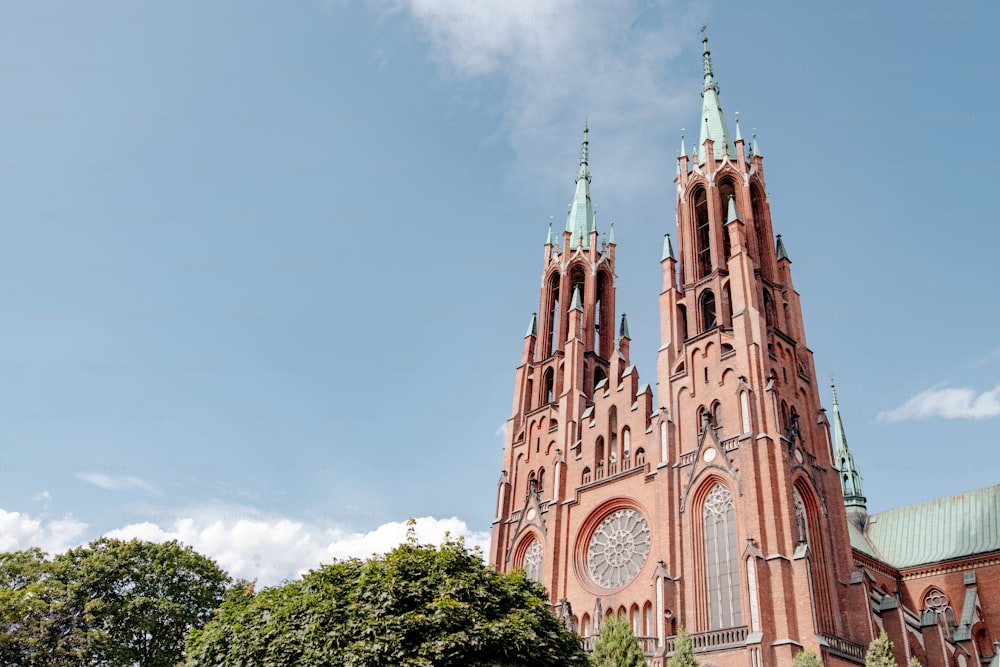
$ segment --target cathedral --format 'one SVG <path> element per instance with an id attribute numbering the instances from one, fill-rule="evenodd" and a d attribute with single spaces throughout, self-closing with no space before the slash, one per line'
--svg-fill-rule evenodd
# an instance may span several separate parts
<path id="1" fill-rule="evenodd" d="M 732 135 L 721 107 L 707 40 L 703 39 L 704 84 L 698 143 L 689 152 L 682 140 L 676 175 L 677 238 L 663 237 L 656 395 L 631 362 L 628 322 L 616 312 L 615 230 L 599 235 L 591 198 L 587 128 L 565 230 L 550 233 L 544 245 L 539 311 L 531 317 L 516 374 L 489 557 L 499 571 L 521 570 L 547 588 L 552 606 L 591 646 L 609 615 L 628 617 L 651 666 L 666 667 L 681 627 L 689 634 L 700 664 L 721 667 L 788 666 L 799 651 L 811 648 L 826 665 L 863 665 L 867 644 L 885 629 L 901 666 L 914 657 L 925 667 L 1000 666 L 1000 519 L 1000 486 L 871 515 L 834 392 L 830 414 L 824 408 L 785 245 L 773 232 L 762 157 L 755 138 L 747 143 L 736 120 Z"/>

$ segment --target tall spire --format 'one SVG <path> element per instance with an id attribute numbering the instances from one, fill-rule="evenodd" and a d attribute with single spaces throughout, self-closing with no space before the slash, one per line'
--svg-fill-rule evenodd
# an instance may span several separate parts
<path id="1" fill-rule="evenodd" d="M 727 129 L 719 98 L 719 88 L 714 79 L 707 35 L 703 34 L 702 38 L 703 48 L 704 80 L 702 95 L 703 99 L 701 126 L 701 134 L 698 145 L 702 146 L 707 138 L 711 138 L 714 142 L 714 159 L 721 159 L 727 154 L 733 160 L 736 156 L 735 147 Z M 703 164 L 706 157 L 703 150 L 698 163 Z"/>
<path id="2" fill-rule="evenodd" d="M 566 225 L 566 231 L 570 232 L 573 239 L 578 239 L 578 246 L 589 250 L 591 232 L 596 231 L 596 220 L 590 196 L 589 186 L 591 178 L 589 171 L 588 156 L 589 143 L 588 139 L 589 127 L 585 120 L 584 135 L 582 143 L 580 164 L 576 180 L 576 188 L 573 201 L 568 214 Z"/>
<path id="3" fill-rule="evenodd" d="M 835 464 L 839 473 L 848 517 L 863 530 L 867 517 L 866 497 L 864 495 L 860 471 L 854 460 L 853 455 L 848 445 L 838 403 L 835 385 L 831 382 L 831 387 L 833 394 L 833 436 L 835 451 Z"/>

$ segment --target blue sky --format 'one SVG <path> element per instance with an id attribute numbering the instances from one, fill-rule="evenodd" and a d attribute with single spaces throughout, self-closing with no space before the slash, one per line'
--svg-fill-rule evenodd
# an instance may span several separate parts
<path id="1" fill-rule="evenodd" d="M 745 136 L 757 128 L 776 230 L 786 242 L 820 379 L 835 373 L 846 427 L 874 511 L 997 483 L 995 445 L 1000 413 L 1000 352 L 994 143 L 1000 60 L 992 32 L 1000 13 L 992 3 L 883 5 L 857 2 L 823 6 L 784 1 L 759 8 L 731 3 L 406 0 L 265 2 L 81 3 L 0 1 L 0 477 L 0 549 L 71 546 L 104 534 L 183 538 L 240 575 L 274 581 L 331 558 L 384 548 L 402 535 L 401 521 L 418 516 L 428 540 L 449 530 L 481 543 L 489 526 L 516 364 L 529 315 L 536 309 L 542 245 L 550 218 L 560 227 L 572 194 L 584 115 L 589 115 L 593 195 L 601 231 L 615 220 L 620 310 L 629 313 L 633 358 L 644 381 L 654 382 L 660 238 L 675 226 L 674 166 L 682 129 L 698 122 L 701 66 L 698 28 L 707 22 L 724 111 L 730 123 L 738 110 Z"/>

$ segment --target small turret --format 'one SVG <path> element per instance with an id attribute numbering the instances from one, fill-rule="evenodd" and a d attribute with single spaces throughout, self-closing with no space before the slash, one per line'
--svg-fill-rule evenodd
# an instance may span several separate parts
<path id="1" fill-rule="evenodd" d="M 840 412 L 835 386 L 831 383 L 833 395 L 833 435 L 836 459 L 835 465 L 839 473 L 847 515 L 848 519 L 863 531 L 867 521 L 867 500 L 864 495 L 861 475 L 848 445 Z"/>

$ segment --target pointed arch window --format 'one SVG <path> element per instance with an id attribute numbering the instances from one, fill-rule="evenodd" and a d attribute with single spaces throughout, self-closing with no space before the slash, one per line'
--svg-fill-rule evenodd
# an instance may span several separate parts
<path id="1" fill-rule="evenodd" d="M 609 410 L 609 445 L 608 454 L 609 462 L 613 464 L 617 461 L 619 455 L 618 451 L 617 414 L 617 410 L 616 406 L 612 406 Z"/>
<path id="2" fill-rule="evenodd" d="M 544 395 L 546 404 L 554 402 L 554 372 L 552 368 L 548 368 L 544 374 Z"/>
<path id="3" fill-rule="evenodd" d="M 775 306 L 773 298 L 769 290 L 764 288 L 763 295 L 765 320 L 767 328 L 773 328 L 775 324 Z"/>
<path id="4" fill-rule="evenodd" d="M 720 185 L 718 189 L 722 224 L 723 238 L 723 256 L 724 260 L 728 260 L 731 255 L 731 243 L 727 226 L 728 214 L 730 197 L 735 195 L 735 189 L 732 180 L 725 180 Z"/>
<path id="5" fill-rule="evenodd" d="M 702 331 L 707 331 L 716 327 L 717 323 L 716 310 L 716 301 L 714 293 L 710 290 L 704 290 L 699 298 L 701 317 Z"/>
<path id="6" fill-rule="evenodd" d="M 757 262 L 763 276 L 769 280 L 771 276 L 769 256 L 770 258 L 769 250 L 770 244 L 767 239 L 767 235 L 763 213 L 763 202 L 759 188 L 756 184 L 751 186 L 751 206 L 757 251 Z"/>
<path id="7" fill-rule="evenodd" d="M 533 539 L 524 552 L 523 561 L 523 568 L 528 579 L 535 582 L 540 582 L 542 578 L 543 550 L 541 543 L 537 539 Z"/>
<path id="8" fill-rule="evenodd" d="M 700 188 L 694 193 L 695 231 L 695 247 L 697 274 L 695 279 L 700 279 L 710 275 L 712 268 L 711 239 L 711 231 L 709 221 L 707 195 L 705 189 Z"/>
<path id="9" fill-rule="evenodd" d="M 559 295 L 560 276 L 557 271 L 552 277 L 549 284 L 549 293 L 548 297 L 549 305 L 549 311 L 546 325 L 548 328 L 548 336 L 544 338 L 546 348 L 544 351 L 544 358 L 551 355 L 559 348 L 559 322 L 560 316 L 559 301 L 560 303 Z"/>
<path id="10" fill-rule="evenodd" d="M 708 603 L 709 629 L 718 629 L 737 626 L 742 623 L 739 574 L 733 499 L 730 491 L 720 483 L 714 486 L 705 498 L 703 511 L 706 590 Z"/>

